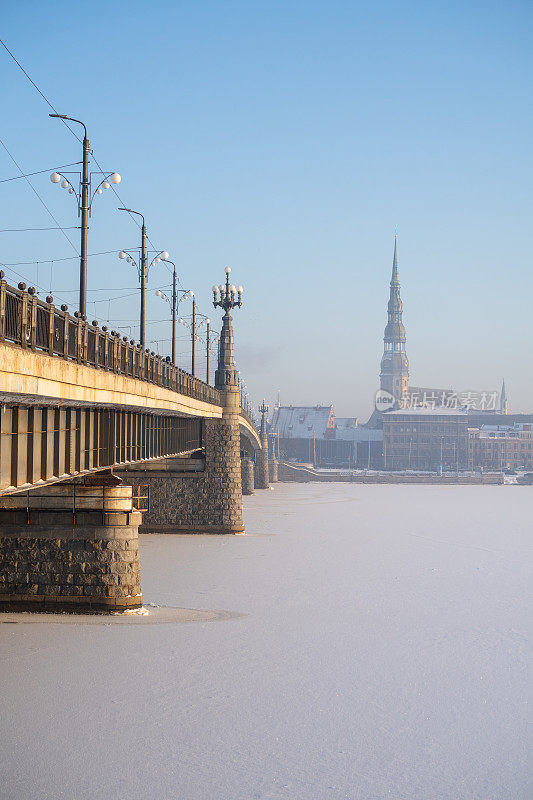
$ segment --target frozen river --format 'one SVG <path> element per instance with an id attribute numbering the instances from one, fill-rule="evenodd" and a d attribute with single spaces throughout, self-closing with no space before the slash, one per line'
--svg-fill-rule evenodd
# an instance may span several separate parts
<path id="1" fill-rule="evenodd" d="M 210 622 L 121 624 L 100 617 L 97 624 L 0 624 L 1 682 L 0 799 L 7 800 L 340 800 L 528 800 L 532 795 L 529 726 L 528 665 L 533 489 L 525 487 L 310 484 L 281 484 L 246 499 L 246 537 L 143 536 L 141 553 L 145 604 L 236 612 Z"/>

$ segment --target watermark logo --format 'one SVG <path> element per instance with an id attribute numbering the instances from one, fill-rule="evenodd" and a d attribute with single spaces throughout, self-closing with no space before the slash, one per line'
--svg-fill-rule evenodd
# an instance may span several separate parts
<path id="1" fill-rule="evenodd" d="M 388 411 L 393 408 L 395 403 L 395 399 L 393 395 L 385 390 L 381 389 L 376 392 L 375 397 L 375 407 L 377 411 L 384 412 Z"/>

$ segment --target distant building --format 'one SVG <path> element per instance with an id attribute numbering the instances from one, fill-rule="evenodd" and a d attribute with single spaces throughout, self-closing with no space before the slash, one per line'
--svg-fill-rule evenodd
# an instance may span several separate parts
<path id="1" fill-rule="evenodd" d="M 333 466 L 345 461 L 348 463 L 353 447 L 347 441 L 336 442 L 336 421 L 332 405 L 324 406 L 276 406 L 269 428 L 269 434 L 276 438 L 276 446 L 281 459 L 310 463 L 320 466 Z"/>
<path id="2" fill-rule="evenodd" d="M 355 466 L 362 469 L 368 468 L 373 469 L 378 469 L 383 467 L 383 433 L 381 429 L 373 429 L 362 426 L 358 426 L 356 418 L 337 418 L 336 439 L 338 440 L 342 439 L 353 443 L 353 449 L 350 455 L 350 466 Z"/>
<path id="3" fill-rule="evenodd" d="M 502 382 L 502 386 L 500 396 L 500 413 L 506 415 L 508 414 L 508 402 L 505 384 L 505 380 L 503 378 Z"/>
<path id="4" fill-rule="evenodd" d="M 466 389 L 416 387 L 409 385 L 409 364 L 406 352 L 406 334 L 403 322 L 403 306 L 400 290 L 397 245 L 397 236 L 395 236 L 392 272 L 387 313 L 387 323 L 384 333 L 384 346 L 380 374 L 380 390 L 375 397 L 375 408 L 367 423 L 361 427 L 373 430 L 382 429 L 384 416 L 397 408 L 407 412 L 421 408 L 436 410 L 440 409 L 481 414 L 504 415 L 508 415 L 508 399 L 504 380 L 500 392 L 493 389 L 478 390 Z"/>
<path id="5" fill-rule="evenodd" d="M 356 417 L 336 418 L 332 406 L 281 406 L 275 408 L 268 434 L 276 440 L 276 451 L 281 459 L 310 463 L 322 467 L 361 467 L 380 468 L 382 464 L 382 431 L 360 428 Z"/>
<path id="6" fill-rule="evenodd" d="M 468 428 L 468 453 L 470 469 L 481 469 L 491 471 L 533 469 L 533 423 L 516 423 L 511 425 L 484 425 L 480 428 Z"/>
<path id="7" fill-rule="evenodd" d="M 407 391 L 409 376 L 409 366 L 406 351 L 406 334 L 402 319 L 403 306 L 400 294 L 400 286 L 398 269 L 397 246 L 397 235 L 395 235 L 392 273 L 388 305 L 388 319 L 384 334 L 384 350 L 381 362 L 380 381 L 380 388 L 393 395 L 396 400 L 400 400 Z"/>
<path id="8" fill-rule="evenodd" d="M 468 416 L 465 412 L 446 409 L 427 409 L 419 408 L 408 411 L 398 410 L 383 415 L 383 456 L 385 469 L 396 470 L 404 470 L 408 469 L 430 471 L 460 470 L 468 468 Z"/>
<path id="9" fill-rule="evenodd" d="M 332 405 L 322 406 L 294 406 L 276 406 L 271 422 L 271 428 L 281 439 L 292 439 L 335 438 L 336 420 Z"/>

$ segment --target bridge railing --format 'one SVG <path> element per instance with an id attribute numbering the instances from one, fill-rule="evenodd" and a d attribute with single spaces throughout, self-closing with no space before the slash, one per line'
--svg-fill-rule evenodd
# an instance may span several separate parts
<path id="1" fill-rule="evenodd" d="M 221 398 L 218 390 L 170 363 L 170 357 L 163 358 L 148 349 L 143 350 L 140 345 L 114 331 L 109 332 L 104 325 L 101 329 L 95 321 L 91 325 L 76 313 L 70 316 L 66 305 L 56 308 L 50 295 L 45 302 L 36 297 L 35 290 L 21 282 L 17 288 L 9 286 L 0 270 L 0 341 L 7 341 L 26 349 L 44 352 L 51 356 L 56 356 L 79 363 L 152 383 L 208 403 L 221 405 Z"/>

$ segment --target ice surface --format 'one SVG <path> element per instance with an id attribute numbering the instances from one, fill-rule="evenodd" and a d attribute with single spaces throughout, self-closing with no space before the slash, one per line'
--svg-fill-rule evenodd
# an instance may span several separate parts
<path id="1" fill-rule="evenodd" d="M 192 624 L 130 625 L 0 624 L 1 671 L 0 799 L 7 800 L 341 800 L 528 800 L 531 796 L 528 721 L 529 592 L 531 584 L 531 530 L 533 490 L 526 487 L 327 484 L 277 484 L 273 492 L 259 492 L 246 499 L 247 537 L 143 536 L 141 549 L 144 602 L 188 608 L 228 610 L 243 615 Z"/>

